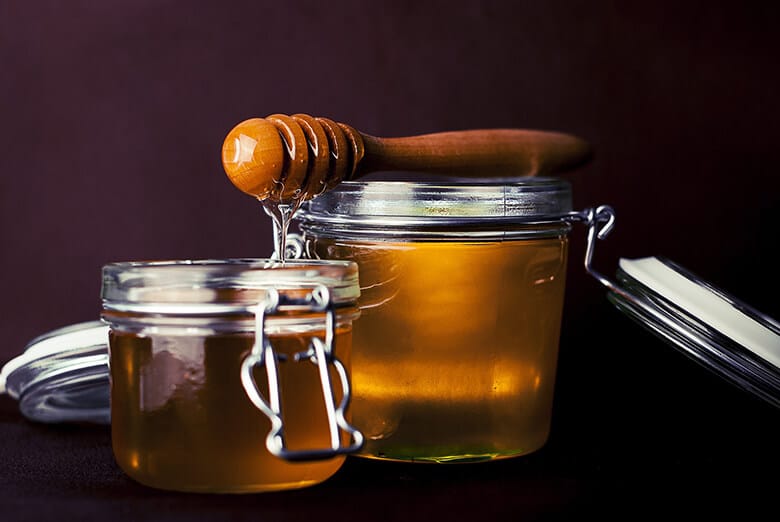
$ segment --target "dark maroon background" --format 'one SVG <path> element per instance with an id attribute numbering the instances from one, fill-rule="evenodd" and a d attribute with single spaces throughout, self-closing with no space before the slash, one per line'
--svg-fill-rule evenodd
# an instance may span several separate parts
<path id="1" fill-rule="evenodd" d="M 777 248 L 780 211 L 777 152 L 780 135 L 780 83 L 777 27 L 780 11 L 769 2 L 439 1 L 234 1 L 7 1 L 0 2 L 0 269 L 3 293 L 0 308 L 0 364 L 17 354 L 28 340 L 53 328 L 99 316 L 100 266 L 111 261 L 162 258 L 265 256 L 271 252 L 270 225 L 255 202 L 232 187 L 220 168 L 220 144 L 231 127 L 247 117 L 303 112 L 346 122 L 371 135 L 392 136 L 481 127 L 518 127 L 565 131 L 592 141 L 597 152 L 590 166 L 565 176 L 573 183 L 576 208 L 608 202 L 618 213 L 618 228 L 597 250 L 596 264 L 611 274 L 619 256 L 666 255 L 774 317 L 780 317 Z M 643 467 L 663 456 L 655 471 L 693 455 L 691 465 L 714 473 L 713 483 L 728 484 L 732 474 L 750 474 L 738 452 L 752 446 L 752 457 L 776 456 L 777 412 L 719 381 L 630 323 L 605 301 L 602 289 L 580 269 L 584 231 L 574 230 L 554 429 L 547 457 L 595 475 L 612 464 L 643 455 Z M 17 483 L 22 474 L 0 470 L 0 483 Z"/>

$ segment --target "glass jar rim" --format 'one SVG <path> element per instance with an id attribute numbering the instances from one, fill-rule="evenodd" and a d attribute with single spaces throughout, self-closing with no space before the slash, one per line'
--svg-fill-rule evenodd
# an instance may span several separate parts
<path id="1" fill-rule="evenodd" d="M 383 221 L 406 220 L 420 218 L 434 221 L 445 219 L 460 221 L 505 219 L 532 221 L 565 215 L 572 210 L 570 183 L 562 179 L 545 177 L 522 177 L 506 179 L 490 178 L 476 180 L 451 178 L 441 181 L 347 181 L 304 204 L 299 213 L 300 220 L 309 221 L 325 221 L 337 218 L 349 218 L 359 221 Z"/>
<path id="2" fill-rule="evenodd" d="M 458 179 L 450 177 L 440 181 L 393 181 L 345 182 L 305 203 L 297 213 L 300 228 L 316 236 L 348 238 L 358 240 L 368 238 L 394 240 L 449 240 L 454 238 L 485 241 L 542 237 L 557 237 L 568 233 L 572 207 L 571 186 L 566 180 L 544 177 L 521 177 L 517 178 Z"/>
<path id="3" fill-rule="evenodd" d="M 264 301 L 271 292 L 276 292 L 284 302 L 286 297 L 291 301 L 319 287 L 326 288 L 335 307 L 354 304 L 360 294 L 357 264 L 349 261 L 321 260 L 290 260 L 283 263 L 277 259 L 257 258 L 230 258 L 223 259 L 136 261 L 109 263 L 103 267 L 101 295 L 104 310 L 125 312 L 191 314 L 242 312 Z"/>

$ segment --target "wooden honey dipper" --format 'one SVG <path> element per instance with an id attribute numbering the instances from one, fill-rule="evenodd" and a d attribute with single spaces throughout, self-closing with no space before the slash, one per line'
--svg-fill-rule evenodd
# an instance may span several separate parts
<path id="1" fill-rule="evenodd" d="M 222 152 L 223 167 L 231 182 L 242 191 L 259 199 L 284 203 L 306 200 L 334 187 L 343 180 L 353 180 L 372 172 L 383 171 L 415 171 L 465 177 L 510 177 L 552 174 L 577 167 L 589 159 L 592 150 L 586 142 L 571 135 L 553 132 L 517 129 L 489 129 L 446 132 L 406 137 L 380 138 L 361 133 L 348 125 L 323 118 L 300 114 L 290 115 L 275 114 L 263 119 L 255 118 L 241 122 L 229 132 L 224 141 Z"/>

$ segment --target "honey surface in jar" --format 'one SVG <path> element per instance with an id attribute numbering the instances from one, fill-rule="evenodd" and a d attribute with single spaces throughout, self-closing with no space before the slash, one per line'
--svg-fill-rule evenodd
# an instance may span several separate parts
<path id="1" fill-rule="evenodd" d="M 323 238 L 311 239 L 308 248 L 320 258 L 353 260 L 359 264 L 361 291 L 361 319 L 354 324 L 352 363 L 353 421 L 367 438 L 361 456 L 386 459 L 443 462 L 478 461 L 527 454 L 543 446 L 549 433 L 565 282 L 567 243 L 566 237 L 498 242 L 360 242 Z"/>
<path id="2" fill-rule="evenodd" d="M 112 438 L 116 459 L 125 472 L 140 483 L 164 489 L 206 492 L 255 492 L 303 487 L 321 482 L 336 473 L 345 457 L 305 462 L 289 462 L 273 456 L 266 448 L 265 441 L 271 428 L 270 421 L 249 400 L 241 383 L 239 367 L 253 346 L 254 337 L 248 334 L 190 335 L 142 335 L 112 331 L 110 341 Z M 293 354 L 306 349 L 313 335 L 323 337 L 323 331 L 304 334 L 269 336 L 275 350 L 289 359 L 278 363 L 285 438 L 289 450 L 299 450 L 330 447 L 326 410 L 316 365 L 308 361 L 290 362 Z M 335 337 L 335 354 L 348 368 L 351 337 L 348 327 L 339 327 Z M 255 368 L 253 374 L 260 390 L 267 399 L 268 393 L 264 369 Z M 340 390 L 337 374 L 331 371 L 334 390 Z M 339 391 L 335 401 L 342 399 Z"/>

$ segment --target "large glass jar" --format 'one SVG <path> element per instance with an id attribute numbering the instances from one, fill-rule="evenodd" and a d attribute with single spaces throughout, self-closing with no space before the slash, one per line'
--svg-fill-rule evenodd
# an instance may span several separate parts
<path id="1" fill-rule="evenodd" d="M 522 178 L 513 180 L 456 183 L 400 182 L 347 182 L 304 205 L 299 217 L 307 257 L 348 260 L 359 264 L 361 318 L 353 330 L 353 420 L 367 437 L 361 456 L 404 461 L 461 462 L 486 460 L 528 454 L 544 445 L 549 435 L 564 293 L 571 208 L 570 186 L 560 179 Z"/>
<path id="2" fill-rule="evenodd" d="M 130 477 L 144 484 L 165 489 L 208 492 L 253 492 L 303 487 L 324 481 L 338 470 L 346 454 L 360 446 L 360 435 L 348 424 L 346 410 L 349 393 L 347 375 L 350 359 L 352 322 L 359 313 L 354 304 L 359 294 L 356 264 L 347 262 L 286 262 L 247 260 L 181 261 L 113 264 L 103 267 L 103 320 L 110 325 L 109 344 L 110 390 L 113 452 L 120 466 Z"/>

